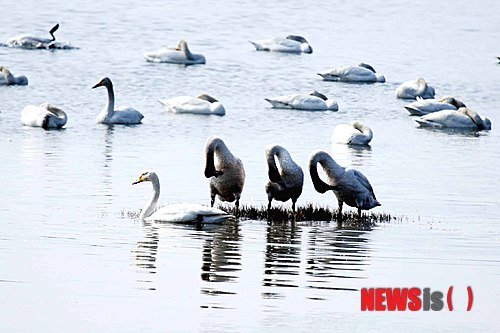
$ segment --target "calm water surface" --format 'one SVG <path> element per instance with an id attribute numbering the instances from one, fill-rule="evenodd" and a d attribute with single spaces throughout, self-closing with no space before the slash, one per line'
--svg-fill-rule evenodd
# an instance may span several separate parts
<path id="1" fill-rule="evenodd" d="M 54 52 L 0 48 L 0 64 L 30 79 L 28 87 L 1 87 L 0 92 L 0 138 L 2 149 L 0 205 L 0 332 L 179 331 L 421 331 L 438 327 L 442 331 L 492 331 L 497 325 L 500 267 L 499 188 L 500 67 L 497 63 L 500 3 L 496 2 L 403 2 L 379 1 L 317 2 L 312 6 L 300 1 L 277 3 L 266 1 L 201 2 L 39 1 L 3 2 L 1 41 L 24 32 L 42 35 L 56 22 L 61 22 L 57 37 L 81 48 L 77 50 Z M 402 221 L 380 224 L 368 230 L 353 230 L 322 222 L 268 224 L 264 221 L 241 221 L 199 230 L 188 226 L 145 224 L 128 216 L 142 207 L 151 190 L 149 183 L 131 187 L 131 182 L 144 170 L 156 170 L 162 182 L 161 203 L 186 202 L 209 203 L 208 185 L 203 175 L 203 149 L 208 135 L 219 134 L 245 165 L 247 177 L 242 204 L 266 203 L 264 147 L 273 142 L 285 146 L 304 168 L 311 150 L 320 148 L 331 152 L 341 165 L 359 168 L 370 180 L 383 206 L 373 210 L 404 217 Z M 421 76 L 436 88 L 437 96 L 453 95 L 493 121 L 492 132 L 458 133 L 420 129 L 393 94 L 399 83 Z M 456 312 L 368 313 L 360 312 L 359 290 L 364 287 L 426 287 L 443 291 L 453 284 Z M 106 102 L 105 89 L 90 89 L 103 75 L 113 79 L 118 104 L 131 105 L 145 114 L 144 124 L 134 127 L 96 125 L 93 121 Z M 224 118 L 165 114 L 156 99 L 207 92 L 222 101 L 228 113 Z M 270 109 L 263 98 L 314 89 L 336 98 L 341 111 L 316 113 Z M 19 116 L 24 105 L 50 102 L 67 111 L 69 118 L 65 131 L 47 131 L 19 126 Z M 316 73 L 339 65 L 368 62 L 387 77 L 386 84 L 356 85 L 321 81 Z M 193 52 L 206 54 L 207 65 L 186 67 L 145 62 L 141 53 L 175 43 L 185 37 Z M 304 35 L 314 47 L 313 55 L 289 55 L 255 52 L 247 41 L 294 33 Z M 334 125 L 360 118 L 374 130 L 371 148 L 358 150 L 329 144 Z M 299 203 L 312 202 L 337 208 L 333 194 L 316 194 L 308 176 Z M 466 287 L 471 285 L 476 298 L 472 312 L 466 312 Z"/>

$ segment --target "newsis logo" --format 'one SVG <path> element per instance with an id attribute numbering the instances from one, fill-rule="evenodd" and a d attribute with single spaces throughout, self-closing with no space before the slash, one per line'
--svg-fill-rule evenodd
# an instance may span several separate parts
<path id="1" fill-rule="evenodd" d="M 452 300 L 453 286 L 449 286 L 445 300 L 443 292 L 426 288 L 421 289 L 416 287 L 410 288 L 364 288 L 360 290 L 361 302 L 361 311 L 434 311 L 442 311 L 446 305 L 449 311 L 453 311 L 453 304 Z M 467 290 L 468 298 L 467 311 L 472 310 L 473 298 L 472 288 L 468 285 Z"/>

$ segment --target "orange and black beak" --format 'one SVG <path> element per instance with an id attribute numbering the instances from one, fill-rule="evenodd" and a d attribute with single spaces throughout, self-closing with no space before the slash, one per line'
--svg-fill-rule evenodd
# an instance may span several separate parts
<path id="1" fill-rule="evenodd" d="M 144 180 L 143 175 L 140 175 L 138 179 L 134 182 L 131 184 L 134 185 L 145 181 L 145 178 Z"/>

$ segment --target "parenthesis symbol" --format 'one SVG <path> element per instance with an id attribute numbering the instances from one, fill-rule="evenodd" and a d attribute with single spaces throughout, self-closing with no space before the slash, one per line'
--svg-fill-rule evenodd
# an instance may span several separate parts
<path id="1" fill-rule="evenodd" d="M 453 311 L 452 297 L 453 287 L 454 286 L 450 286 L 447 293 L 447 303 L 449 311 Z"/>
<path id="2" fill-rule="evenodd" d="M 473 303 L 473 294 L 472 289 L 469 285 L 467 288 L 468 296 L 468 300 L 467 311 L 470 311 L 472 307 Z"/>

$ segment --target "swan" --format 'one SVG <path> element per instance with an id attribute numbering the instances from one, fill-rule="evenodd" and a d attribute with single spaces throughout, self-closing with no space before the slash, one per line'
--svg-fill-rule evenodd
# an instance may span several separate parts
<path id="1" fill-rule="evenodd" d="M 148 181 L 152 183 L 153 187 L 153 192 L 145 207 L 142 210 L 139 216 L 141 220 L 160 222 L 191 223 L 219 223 L 224 221 L 232 216 L 221 210 L 197 204 L 171 204 L 156 210 L 156 208 L 160 193 L 160 183 L 156 172 L 149 171 L 141 174 L 136 181 L 131 184 L 133 185 Z"/>
<path id="2" fill-rule="evenodd" d="M 205 57 L 200 54 L 195 54 L 191 53 L 189 49 L 186 41 L 181 40 L 175 48 L 165 47 L 159 49 L 159 50 L 143 53 L 146 60 L 150 62 L 161 63 L 169 63 L 190 65 L 195 64 L 205 64 Z"/>
<path id="3" fill-rule="evenodd" d="M 59 24 L 57 24 L 51 28 L 49 32 L 51 38 L 36 37 L 28 35 L 22 35 L 9 39 L 5 44 L 5 46 L 10 47 L 14 47 L 28 49 L 69 49 L 76 48 L 69 44 L 60 42 L 56 42 L 54 34 L 59 28 Z"/>
<path id="4" fill-rule="evenodd" d="M 310 54 L 313 52 L 312 48 L 306 39 L 300 36 L 294 35 L 290 35 L 285 38 L 278 37 L 276 38 L 263 40 L 255 42 L 250 41 L 250 43 L 254 45 L 257 51 L 273 51 L 277 52 L 300 53 L 305 53 Z"/>
<path id="5" fill-rule="evenodd" d="M 381 205 L 376 198 L 372 187 L 367 178 L 359 171 L 355 169 L 345 168 L 337 164 L 329 154 L 320 150 L 313 151 L 309 159 L 309 169 L 314 187 L 319 193 L 324 193 L 329 190 L 332 190 L 337 198 L 339 207 L 338 214 L 340 219 L 342 210 L 344 201 L 349 206 L 354 207 L 358 209 L 358 214 L 361 215 L 361 210 L 368 210 Z M 318 176 L 317 165 L 319 162 L 327 175 L 327 184 Z"/>
<path id="6" fill-rule="evenodd" d="M 435 89 L 427 84 L 423 78 L 417 78 L 416 80 L 412 80 L 404 82 L 396 89 L 396 97 L 400 99 L 415 99 L 418 97 L 425 99 L 430 99 L 434 98 L 435 94 Z"/>
<path id="7" fill-rule="evenodd" d="M 354 82 L 359 83 L 371 83 L 378 82 L 382 83 L 385 82 L 385 78 L 383 75 L 376 73 L 373 67 L 365 63 L 361 63 L 356 66 L 344 66 L 335 68 L 328 72 L 322 73 L 317 73 L 326 81 Z"/>
<path id="8" fill-rule="evenodd" d="M 405 107 L 410 114 L 411 115 L 421 116 L 427 114 L 443 110 L 456 110 L 462 107 L 465 107 L 465 104 L 459 100 L 455 98 L 449 96 L 441 99 L 425 99 L 418 97 L 416 101 L 409 104 L 405 106 Z"/>
<path id="9" fill-rule="evenodd" d="M 415 119 L 420 126 L 425 127 L 450 128 L 476 130 L 491 130 L 491 122 L 489 118 L 480 116 L 474 111 L 466 107 L 460 107 L 457 111 L 449 110 L 444 110 L 428 114 L 416 119 Z"/>
<path id="10" fill-rule="evenodd" d="M 286 149 L 278 145 L 269 145 L 266 149 L 266 158 L 268 166 L 268 173 L 269 179 L 265 186 L 265 189 L 268 196 L 268 210 L 271 210 L 271 204 L 273 199 L 284 202 L 288 201 L 290 198 L 292 201 L 292 209 L 295 213 L 295 205 L 298 198 L 302 192 L 304 177 L 301 167 L 295 163 Z M 276 163 L 276 157 L 279 163 L 279 168 Z"/>
<path id="11" fill-rule="evenodd" d="M 337 102 L 333 99 L 329 99 L 324 95 L 316 91 L 313 91 L 308 94 L 294 94 L 270 98 L 265 100 L 271 104 L 273 108 L 283 108 L 290 109 L 309 110 L 314 111 L 319 110 L 323 110 L 338 111 L 338 106 Z"/>
<path id="12" fill-rule="evenodd" d="M 26 85 L 28 84 L 28 80 L 26 76 L 22 75 L 16 77 L 6 68 L 2 66 L 0 66 L 0 73 L 1 71 L 0 80 L 0 86 L 5 85 Z"/>
<path id="13" fill-rule="evenodd" d="M 225 110 L 222 104 L 216 99 L 206 94 L 201 94 L 196 97 L 186 96 L 181 96 L 173 98 L 161 100 L 158 101 L 167 109 L 165 110 L 175 113 L 185 113 L 205 115 L 217 115 L 221 116 L 225 115 Z"/>
<path id="14" fill-rule="evenodd" d="M 371 129 L 367 126 L 358 121 L 354 121 L 349 124 L 340 124 L 335 127 L 332 133 L 332 138 L 331 136 L 332 143 L 339 143 L 351 145 L 368 145 L 373 138 L 373 134 Z"/>
<path id="15" fill-rule="evenodd" d="M 96 119 L 96 123 L 106 124 L 110 125 L 115 124 L 131 125 L 140 124 L 144 116 L 138 111 L 132 108 L 124 107 L 119 107 L 115 109 L 115 101 L 114 94 L 113 85 L 111 81 L 108 77 L 102 78 L 102 80 L 92 87 L 92 89 L 103 86 L 106 87 L 108 95 L 108 100 L 106 106 L 99 114 Z"/>
<path id="16" fill-rule="evenodd" d="M 66 113 L 62 110 L 48 103 L 44 103 L 38 106 L 33 105 L 29 105 L 23 108 L 21 114 L 20 120 L 23 126 L 41 127 L 45 129 L 60 129 L 65 125 L 67 121 L 67 117 Z"/>
<path id="17" fill-rule="evenodd" d="M 206 165 L 204 173 L 206 178 L 210 179 L 209 183 L 211 200 L 211 208 L 214 205 L 216 194 L 221 201 L 235 201 L 236 208 L 238 209 L 239 203 L 245 180 L 245 172 L 242 161 L 231 153 L 221 138 L 212 136 L 207 139 L 205 150 L 206 160 Z"/>

